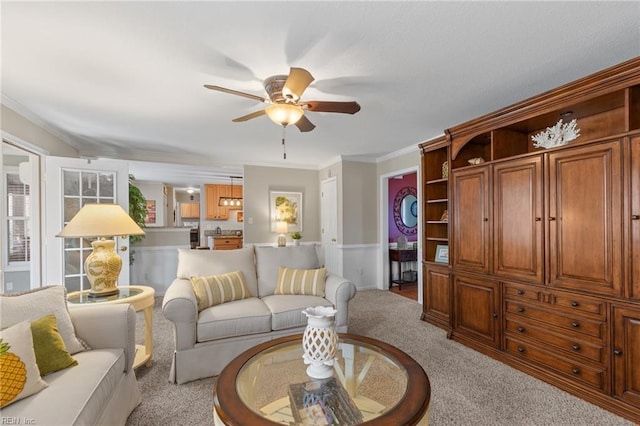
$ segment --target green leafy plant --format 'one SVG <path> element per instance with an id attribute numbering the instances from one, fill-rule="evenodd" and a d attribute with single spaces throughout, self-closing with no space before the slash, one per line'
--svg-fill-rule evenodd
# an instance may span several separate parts
<path id="1" fill-rule="evenodd" d="M 301 232 L 297 231 L 295 231 L 290 234 L 290 235 L 293 240 L 297 240 L 302 239 L 302 235 Z"/>
<path id="2" fill-rule="evenodd" d="M 135 179 L 133 175 L 129 175 L 129 214 L 136 224 L 138 224 L 142 229 L 146 228 L 145 219 L 148 213 L 146 200 L 140 189 L 131 182 Z M 136 236 L 129 236 L 130 244 L 138 242 L 145 238 L 144 234 Z M 134 251 L 131 249 L 130 264 L 133 264 L 134 260 Z"/>

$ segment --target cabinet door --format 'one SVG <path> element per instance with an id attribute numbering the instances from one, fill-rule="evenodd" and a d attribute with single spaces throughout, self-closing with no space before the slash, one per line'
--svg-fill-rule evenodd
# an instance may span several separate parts
<path id="1" fill-rule="evenodd" d="M 499 293 L 497 283 L 464 276 L 456 275 L 454 279 L 455 309 L 454 324 L 455 333 L 469 337 L 475 340 L 499 348 Z"/>
<path id="2" fill-rule="evenodd" d="M 460 268 L 471 271 L 486 273 L 490 272 L 491 224 L 489 220 L 490 215 L 489 166 L 464 170 L 452 174 L 454 188 L 453 225 L 453 240 L 454 244 L 453 263 L 454 268 Z"/>
<path id="3" fill-rule="evenodd" d="M 614 383 L 614 392 L 615 396 L 630 404 L 640 407 L 640 310 L 634 310 L 613 306 L 613 313 L 614 328 L 613 339 L 613 361 Z"/>
<path id="4" fill-rule="evenodd" d="M 450 320 L 451 316 L 451 286 L 449 273 L 447 268 L 440 268 L 433 266 L 426 266 L 425 271 L 423 293 L 423 317 L 443 327 L 448 328 L 451 326 Z"/>
<path id="5" fill-rule="evenodd" d="M 542 182 L 542 156 L 502 163 L 493 166 L 493 207 L 494 211 L 493 230 L 494 234 L 493 247 L 493 273 L 503 277 L 521 279 L 538 283 L 543 283 L 543 227 L 542 223 L 543 207 Z"/>
<path id="6" fill-rule="evenodd" d="M 217 205 L 221 196 L 228 196 L 228 193 L 225 194 L 221 188 L 225 185 L 209 184 L 205 184 L 206 219 L 211 219 L 226 220 L 228 217 L 228 210 L 226 207 Z"/>
<path id="7" fill-rule="evenodd" d="M 630 196 L 631 213 L 630 228 L 631 235 L 629 249 L 629 256 L 631 276 L 630 289 L 630 297 L 636 299 L 640 299 L 640 137 L 636 137 L 631 140 L 631 159 Z"/>
<path id="8" fill-rule="evenodd" d="M 584 147 L 549 153 L 549 281 L 552 286 L 610 295 L 622 295 L 622 238 L 621 202 L 622 198 L 621 147 L 618 140 Z"/>

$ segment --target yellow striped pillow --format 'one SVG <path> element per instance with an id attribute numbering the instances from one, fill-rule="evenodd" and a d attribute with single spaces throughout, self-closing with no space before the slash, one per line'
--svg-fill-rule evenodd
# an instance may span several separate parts
<path id="1" fill-rule="evenodd" d="M 192 286 L 197 299 L 198 307 L 198 312 L 212 306 L 232 301 L 252 297 L 247 287 L 242 271 L 235 271 L 229 273 L 205 277 L 191 277 Z"/>
<path id="2" fill-rule="evenodd" d="M 276 284 L 276 288 L 274 294 L 307 295 L 319 296 L 324 297 L 325 291 L 326 268 L 310 269 L 296 269 L 284 267 L 279 267 L 278 279 Z"/>

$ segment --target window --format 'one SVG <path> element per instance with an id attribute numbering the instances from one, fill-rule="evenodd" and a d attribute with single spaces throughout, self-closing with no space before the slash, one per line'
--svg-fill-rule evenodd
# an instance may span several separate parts
<path id="1" fill-rule="evenodd" d="M 6 235 L 7 241 L 7 256 L 6 263 L 7 267 L 28 267 L 31 256 L 30 250 L 31 228 L 31 219 L 28 214 L 31 210 L 30 203 L 30 186 L 20 181 L 19 173 L 8 170 L 5 175 L 6 211 L 7 231 Z"/>

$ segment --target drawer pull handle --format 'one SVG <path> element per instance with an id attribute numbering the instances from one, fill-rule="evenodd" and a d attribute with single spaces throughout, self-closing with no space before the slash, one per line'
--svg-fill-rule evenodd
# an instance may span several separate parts
<path id="1" fill-rule="evenodd" d="M 489 219 L 485 217 L 483 220 L 484 222 L 488 222 L 489 220 Z"/>
<path id="2" fill-rule="evenodd" d="M 578 351 L 581 349 L 580 345 L 576 344 L 575 344 L 572 346 L 573 350 Z"/>
<path id="3" fill-rule="evenodd" d="M 572 301 L 571 304 L 572 307 L 578 307 L 579 305 L 579 303 L 575 301 Z"/>
<path id="4" fill-rule="evenodd" d="M 519 307 L 518 306 L 517 311 L 521 313 L 525 311 L 525 308 L 523 307 Z"/>
<path id="5" fill-rule="evenodd" d="M 580 326 L 579 322 L 575 321 L 571 323 L 572 327 L 577 328 Z"/>
<path id="6" fill-rule="evenodd" d="M 640 215 L 632 215 L 631 218 L 633 220 L 640 220 Z"/>
<path id="7" fill-rule="evenodd" d="M 622 354 L 622 350 L 618 349 L 616 349 L 613 351 L 614 355 L 619 356 L 623 355 Z"/>
<path id="8" fill-rule="evenodd" d="M 580 374 L 580 369 L 578 368 L 573 368 L 572 371 L 572 373 L 578 375 L 576 374 Z"/>
<path id="9" fill-rule="evenodd" d="M 549 217 L 549 221 L 554 221 L 557 219 L 554 217 Z"/>
<path id="10" fill-rule="evenodd" d="M 493 313 L 492 316 L 494 318 L 498 318 L 498 313 Z"/>
<path id="11" fill-rule="evenodd" d="M 517 293 L 519 295 L 524 295 L 525 292 L 522 290 L 518 290 Z"/>
<path id="12" fill-rule="evenodd" d="M 541 221 L 541 217 L 536 217 L 535 220 L 536 221 L 538 222 Z"/>
<path id="13" fill-rule="evenodd" d="M 523 353 L 525 350 L 525 348 L 523 347 L 518 347 L 517 350 L 518 352 Z"/>
<path id="14" fill-rule="evenodd" d="M 518 326 L 517 331 L 523 333 L 525 331 L 524 327 L 519 327 Z"/>

